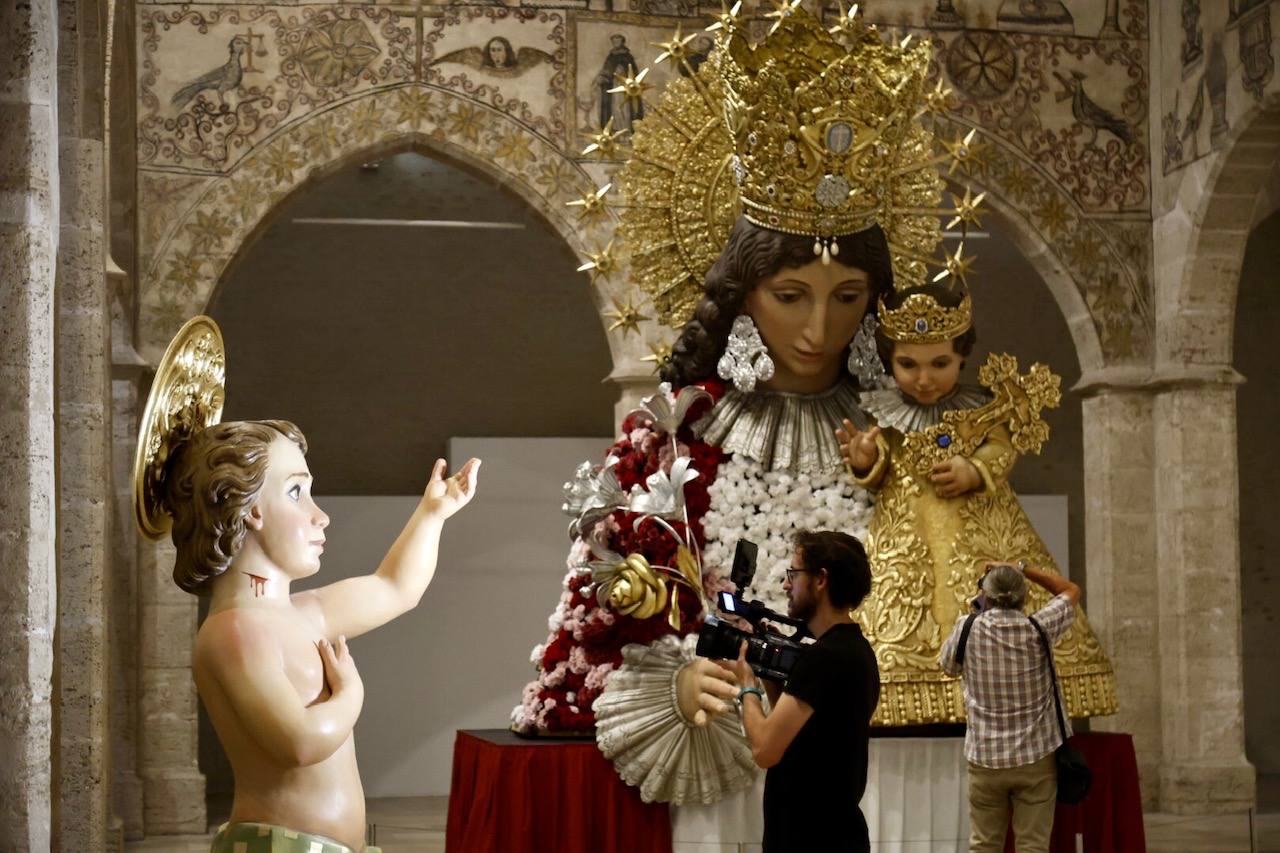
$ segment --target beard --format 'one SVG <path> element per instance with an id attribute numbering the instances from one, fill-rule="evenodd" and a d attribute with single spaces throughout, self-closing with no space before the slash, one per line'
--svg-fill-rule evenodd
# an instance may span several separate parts
<path id="1" fill-rule="evenodd" d="M 787 606 L 787 615 L 791 618 L 798 619 L 807 623 L 816 610 L 816 603 L 811 598 L 805 597 L 798 598 L 794 597 L 788 599 Z"/>

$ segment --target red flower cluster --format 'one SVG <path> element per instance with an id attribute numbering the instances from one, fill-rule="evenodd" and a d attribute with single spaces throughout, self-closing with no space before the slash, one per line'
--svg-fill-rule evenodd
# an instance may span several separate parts
<path id="1" fill-rule="evenodd" d="M 539 705 L 544 708 L 550 699 L 555 703 L 545 714 L 547 731 L 587 732 L 594 728 L 594 715 L 589 711 L 600 690 L 585 687 L 585 674 L 566 671 L 562 680 L 553 686 L 545 685 L 545 675 L 569 659 L 574 646 L 580 646 L 587 663 L 594 666 L 622 663 L 621 649 L 630 643 L 648 644 L 671 632 L 666 611 L 642 620 L 614 614 L 608 622 L 595 597 L 589 574 L 570 571 L 561 605 L 567 614 L 582 605 L 583 617 L 574 621 L 578 640 L 569 626 L 561 627 L 549 641 L 540 660 L 543 684 L 538 692 Z M 693 406 L 676 436 L 700 476 L 683 487 L 690 524 L 699 547 L 706 545 L 700 520 L 711 504 L 708 491 L 725 456 L 719 449 L 696 438 L 690 429 L 725 391 L 722 382 L 703 383 L 714 399 Z M 627 492 L 661 467 L 661 449 L 669 447 L 670 437 L 652 431 L 652 425 L 642 413 L 629 416 L 622 425 L 623 435 L 608 451 L 619 460 L 615 470 L 621 488 Z M 639 516 L 624 510 L 613 513 L 608 547 L 620 555 L 641 553 L 651 565 L 675 566 L 678 543 L 659 525 L 651 521 L 635 526 Z M 681 636 L 697 630 L 701 622 L 701 601 L 692 591 L 673 582 L 668 588 L 678 589 Z M 683 536 L 685 526 L 677 521 L 672 526 Z"/>

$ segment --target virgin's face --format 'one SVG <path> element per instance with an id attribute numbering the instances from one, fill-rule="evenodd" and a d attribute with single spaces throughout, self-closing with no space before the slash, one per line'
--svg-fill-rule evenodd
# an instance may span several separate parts
<path id="1" fill-rule="evenodd" d="M 831 387 L 839 378 L 847 349 L 867 309 L 870 291 L 869 277 L 864 271 L 834 262 L 825 265 L 816 259 L 802 267 L 783 269 L 762 281 L 748 293 L 744 308 L 755 322 L 775 364 L 775 377 L 764 385 L 773 390 L 803 393 L 816 393 Z"/>
<path id="2" fill-rule="evenodd" d="M 956 388 L 964 359 L 955 352 L 952 340 L 937 343 L 922 344 L 895 343 L 892 360 L 892 373 L 900 389 L 922 404 L 933 404 Z"/>
<path id="3" fill-rule="evenodd" d="M 309 576 L 318 572 L 329 518 L 315 503 L 311 494 L 312 479 L 302 451 L 285 436 L 277 436 L 269 447 L 267 472 L 263 486 L 249 520 L 251 534 L 257 538 L 263 554 L 288 577 L 295 579 Z"/>

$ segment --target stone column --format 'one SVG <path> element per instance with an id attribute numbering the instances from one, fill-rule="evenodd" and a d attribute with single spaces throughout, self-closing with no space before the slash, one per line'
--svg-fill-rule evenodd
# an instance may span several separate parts
<path id="1" fill-rule="evenodd" d="M 1162 744 L 1159 621 L 1155 604 L 1161 576 L 1156 562 L 1153 398 L 1149 389 L 1116 384 L 1086 389 L 1082 407 L 1086 513 L 1085 524 L 1088 617 L 1115 670 L 1120 711 L 1115 715 L 1091 720 L 1092 729 L 1132 733 L 1141 777 L 1144 808 L 1153 808 L 1158 798 Z"/>
<path id="2" fill-rule="evenodd" d="M 96 140 L 70 138 L 60 143 L 62 222 L 58 258 L 58 416 L 57 445 L 59 472 L 58 609 L 59 698 L 58 703 L 58 832 L 61 850 L 103 849 L 108 821 L 107 660 L 108 656 L 105 591 L 109 534 L 107 505 L 109 412 L 108 407 L 107 313 L 102 224 L 103 200 L 102 143 Z"/>
<path id="3" fill-rule="evenodd" d="M 22 853 L 51 849 L 50 751 L 52 706 L 53 636 L 55 624 L 55 515 L 53 359 L 55 265 L 58 223 L 55 70 L 57 39 L 55 4 L 49 0 L 8 5 L 0 31 L 0 484 L 0 662 L 0 849 Z"/>
<path id="4" fill-rule="evenodd" d="M 1155 398 L 1157 555 L 1160 575 L 1159 604 L 1159 638 L 1163 728 L 1160 809 L 1177 814 L 1215 814 L 1246 811 L 1255 801 L 1255 773 L 1245 756 L 1243 702 L 1235 384 L 1240 379 L 1232 370 L 1180 367 L 1179 374 L 1156 375 L 1167 386 Z"/>
<path id="5" fill-rule="evenodd" d="M 619 386 L 619 398 L 614 407 L 614 429 L 618 427 L 629 412 L 639 407 L 642 399 L 656 392 L 659 380 L 652 363 L 624 356 L 619 358 L 608 378 Z"/>
<path id="6" fill-rule="evenodd" d="M 197 598 L 181 590 L 172 579 L 175 552 L 168 538 L 155 543 L 144 540 L 138 557 L 140 676 L 138 771 L 144 786 L 143 816 L 146 835 L 195 833 L 206 831 L 205 779 L 198 769 L 197 699 L 191 667 L 197 616 Z"/>
<path id="7" fill-rule="evenodd" d="M 138 637 L 139 589 L 137 574 L 139 540 L 134 519 L 132 484 L 132 464 L 141 408 L 146 398 L 138 393 L 145 364 L 129 345 L 129 322 L 124 319 L 124 306 L 118 300 L 113 303 L 112 345 L 112 476 L 113 514 L 111 520 L 110 652 L 111 664 L 110 702 L 114 808 L 126 840 L 143 838 L 143 785 L 138 773 L 139 747 L 139 701 L 138 690 L 140 649 Z M 113 290 L 120 292 L 126 288 L 118 280 Z"/>
<path id="8" fill-rule="evenodd" d="M 64 0 L 59 3 L 58 95 L 60 195 L 60 222 L 56 298 L 57 321 L 58 601 L 57 662 L 54 760 L 54 848 L 62 851 L 106 849 L 109 818 L 108 795 L 110 774 L 108 753 L 106 559 L 109 537 L 107 505 L 109 412 L 108 306 L 106 296 L 104 232 L 104 198 L 101 27 L 96 3 Z"/>

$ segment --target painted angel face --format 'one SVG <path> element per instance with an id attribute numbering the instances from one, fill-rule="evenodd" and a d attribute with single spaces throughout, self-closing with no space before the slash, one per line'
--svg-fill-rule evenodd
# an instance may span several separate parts
<path id="1" fill-rule="evenodd" d="M 513 63 L 510 47 L 504 38 L 496 37 L 487 42 L 486 51 L 489 60 L 492 65 L 499 68 L 507 67 Z"/>
<path id="2" fill-rule="evenodd" d="M 952 340 L 934 343 L 895 343 L 891 363 L 892 373 L 900 389 L 918 402 L 927 405 L 935 403 L 956 388 L 964 359 L 956 352 Z"/>
<path id="3" fill-rule="evenodd" d="M 312 477 L 303 454 L 299 447 L 284 436 L 279 436 L 272 441 L 268 451 L 269 462 L 264 484 L 247 523 L 264 556 L 287 576 L 296 579 L 315 574 L 319 569 L 329 518 L 315 503 L 311 494 Z"/>
<path id="4" fill-rule="evenodd" d="M 744 308 L 754 321 L 775 364 L 775 377 L 765 385 L 772 390 L 814 394 L 831 387 L 839 377 L 846 351 L 867 309 L 871 287 L 866 271 L 834 262 L 825 265 L 816 259 L 802 267 L 783 269 L 760 282 L 747 296 Z"/>

